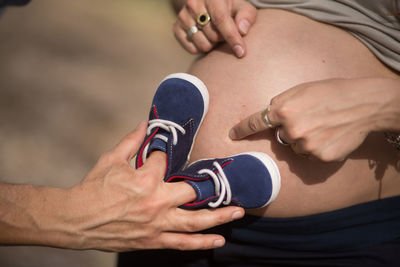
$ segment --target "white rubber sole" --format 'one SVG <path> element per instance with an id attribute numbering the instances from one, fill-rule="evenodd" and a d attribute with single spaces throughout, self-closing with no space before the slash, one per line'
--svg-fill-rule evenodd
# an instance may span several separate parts
<path id="1" fill-rule="evenodd" d="M 250 155 L 255 157 L 258 159 L 265 165 L 269 172 L 271 177 L 272 185 L 272 190 L 270 198 L 266 204 L 261 207 L 265 207 L 266 206 L 275 200 L 278 195 L 281 185 L 281 178 L 278 166 L 276 164 L 272 158 L 266 154 L 265 153 L 252 151 L 253 152 L 248 152 L 239 154 L 239 155 L 243 154 L 244 155 Z"/>

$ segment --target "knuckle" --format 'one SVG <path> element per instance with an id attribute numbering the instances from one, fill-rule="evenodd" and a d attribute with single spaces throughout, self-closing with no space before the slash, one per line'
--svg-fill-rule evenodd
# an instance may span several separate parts
<path id="1" fill-rule="evenodd" d="M 253 116 L 248 119 L 248 123 L 247 125 L 250 130 L 254 132 L 258 130 L 260 127 L 260 125 L 257 119 Z"/>
<path id="2" fill-rule="evenodd" d="M 222 215 L 218 215 L 215 219 L 215 223 L 216 225 L 220 225 L 226 223 L 228 220 Z"/>
<path id="3" fill-rule="evenodd" d="M 113 162 L 115 158 L 114 153 L 113 155 L 112 151 L 107 151 L 100 155 L 98 162 L 98 163 L 103 164 L 109 164 Z"/>
<path id="4" fill-rule="evenodd" d="M 187 0 L 186 2 L 186 6 L 188 10 L 192 11 L 196 11 L 197 4 L 198 0 Z"/>
<path id="5" fill-rule="evenodd" d="M 198 226 L 196 222 L 197 221 L 192 220 L 188 220 L 185 224 L 185 230 L 189 232 L 194 232 L 198 230 Z"/>
<path id="6" fill-rule="evenodd" d="M 316 149 L 318 150 L 314 150 L 312 153 L 315 157 L 324 162 L 329 162 L 333 160 L 334 160 L 333 154 L 329 153 L 325 150 L 321 149 Z"/>
<path id="7" fill-rule="evenodd" d="M 188 47 L 186 48 L 189 53 L 193 55 L 199 54 L 199 50 L 196 48 L 190 47 Z"/>
<path id="8" fill-rule="evenodd" d="M 182 10 L 177 16 L 177 20 L 176 23 L 178 27 L 179 25 L 178 21 L 179 22 L 181 23 L 184 24 L 185 18 L 185 14 Z"/>
<path id="9" fill-rule="evenodd" d="M 180 251 L 186 250 L 188 249 L 188 245 L 186 241 L 184 239 L 180 238 L 176 241 L 176 249 L 178 250 L 182 250 Z"/>
<path id="10" fill-rule="evenodd" d="M 151 225 L 153 227 L 147 227 L 147 229 L 142 229 L 143 231 L 147 231 L 148 236 L 153 235 L 161 229 L 161 226 L 157 224 L 158 215 L 162 208 L 163 208 L 162 204 L 158 203 L 157 204 L 155 200 L 153 203 L 148 203 L 152 201 L 147 201 L 147 203 L 143 203 L 143 206 L 140 208 L 143 213 L 141 217 L 141 221 L 145 224 L 149 226 Z M 136 214 L 132 213 L 131 215 L 133 216 Z"/>
<path id="11" fill-rule="evenodd" d="M 248 13 L 251 18 L 255 18 L 257 15 L 257 9 L 252 4 L 248 3 L 246 4 L 248 4 L 247 7 Z"/>
<path id="12" fill-rule="evenodd" d="M 295 127 L 289 127 L 286 131 L 287 137 L 293 140 L 300 139 L 302 136 L 302 132 L 299 128 Z"/>
<path id="13" fill-rule="evenodd" d="M 158 176 L 158 175 L 157 171 L 153 168 L 148 168 L 144 171 L 143 171 L 142 175 L 146 181 L 154 180 L 154 177 Z"/>
<path id="14" fill-rule="evenodd" d="M 217 33 L 209 33 L 207 37 L 210 42 L 215 43 L 219 42 L 220 40 L 220 38 Z"/>
<path id="15" fill-rule="evenodd" d="M 318 153 L 317 156 L 320 160 L 324 162 L 328 162 L 332 161 L 332 159 L 331 155 L 330 155 L 326 153 Z"/>
<path id="16" fill-rule="evenodd" d="M 309 139 L 305 138 L 302 144 L 302 150 L 304 150 L 304 152 L 311 153 L 312 153 L 317 150 L 316 149 L 314 142 L 313 142 Z"/>
<path id="17" fill-rule="evenodd" d="M 220 27 L 226 20 L 227 19 L 227 15 L 225 14 L 214 14 L 212 18 L 212 22 L 216 27 Z"/>
<path id="18" fill-rule="evenodd" d="M 204 52 L 208 52 L 209 51 L 213 48 L 212 44 L 207 42 L 204 42 L 200 44 L 199 47 L 200 51 Z"/>
<path id="19" fill-rule="evenodd" d="M 276 112 L 277 115 L 281 118 L 285 120 L 291 117 L 292 113 L 292 110 L 288 107 L 286 106 L 288 105 L 283 105 L 285 106 L 281 106 L 277 108 L 275 112 Z"/>
<path id="20" fill-rule="evenodd" d="M 273 105 L 277 105 L 279 101 L 279 96 L 277 96 L 273 97 L 270 101 L 270 105 L 272 106 Z"/>

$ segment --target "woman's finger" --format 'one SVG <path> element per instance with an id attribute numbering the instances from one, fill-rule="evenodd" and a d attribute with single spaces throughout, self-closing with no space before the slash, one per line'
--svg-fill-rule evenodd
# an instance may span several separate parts
<path id="1" fill-rule="evenodd" d="M 243 39 L 232 17 L 232 13 L 227 3 L 223 1 L 217 0 L 210 0 L 206 2 L 206 7 L 211 17 L 211 20 L 223 38 L 229 45 L 232 49 L 235 54 L 238 58 L 245 56 L 246 50 L 245 44 Z"/>
<path id="2" fill-rule="evenodd" d="M 187 5 L 184 7 L 178 15 L 178 20 L 174 29 L 175 34 L 177 38 L 185 48 L 191 53 L 206 52 L 210 51 L 214 47 L 215 43 L 208 39 L 204 33 L 196 25 L 196 13 L 200 13 L 205 12 L 205 7 L 201 5 L 199 1 L 188 1 Z"/>
<path id="3" fill-rule="evenodd" d="M 224 40 L 222 36 L 218 31 L 214 24 L 210 23 L 208 23 L 208 24 L 202 27 L 201 30 L 210 42 L 214 43 L 215 44 Z"/>
<path id="4" fill-rule="evenodd" d="M 241 139 L 254 134 L 276 126 L 280 125 L 279 121 L 272 120 L 272 112 L 270 104 L 267 108 L 259 112 L 257 112 L 249 116 L 231 128 L 229 134 L 230 138 L 234 140 Z"/>
<path id="5" fill-rule="evenodd" d="M 175 37 L 185 50 L 192 54 L 196 54 L 200 53 L 200 52 L 194 44 L 187 39 L 187 33 L 183 28 L 179 21 L 176 21 L 173 27 L 173 29 Z"/>
<path id="6" fill-rule="evenodd" d="M 240 33 L 243 35 L 246 35 L 256 20 L 257 14 L 257 9 L 251 4 L 246 1 L 237 1 L 237 5 L 234 5 L 234 11 L 233 9 L 235 21 Z"/>
<path id="7" fill-rule="evenodd" d="M 192 41 L 193 43 L 199 51 L 203 52 L 207 52 L 211 50 L 215 45 L 215 43 L 212 43 L 205 35 L 202 31 L 198 30 L 190 39 L 189 37 L 189 41 Z"/>

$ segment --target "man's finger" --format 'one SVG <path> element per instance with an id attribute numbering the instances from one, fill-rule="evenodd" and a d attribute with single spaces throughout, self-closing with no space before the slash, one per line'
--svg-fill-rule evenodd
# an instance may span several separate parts
<path id="1" fill-rule="evenodd" d="M 217 248 L 222 246 L 225 244 L 225 240 L 223 236 L 214 234 L 194 234 L 174 233 L 166 232 L 162 233 L 154 243 L 156 244 L 161 243 L 163 247 L 153 247 L 156 248 L 166 248 L 180 250 L 203 250 Z"/>
<path id="2" fill-rule="evenodd" d="M 168 182 L 164 185 L 168 190 L 170 194 L 170 199 L 172 200 L 172 204 L 176 206 L 179 206 L 184 204 L 190 202 L 194 201 L 196 198 L 196 193 L 194 189 L 188 183 L 181 181 L 183 182 Z"/>
<path id="3" fill-rule="evenodd" d="M 190 232 L 195 232 L 211 228 L 218 225 L 224 224 L 243 217 L 244 215 L 244 209 L 238 207 L 227 207 L 215 209 L 188 210 L 177 208 L 171 215 L 173 219 L 173 225 L 170 226 L 174 229 L 166 229 L 167 231 Z"/>
<path id="4" fill-rule="evenodd" d="M 256 112 L 243 120 L 237 124 L 233 127 L 232 128 L 229 133 L 230 138 L 234 140 L 241 139 L 248 136 L 264 130 L 269 128 L 264 121 L 262 117 L 261 112 Z"/>
<path id="5" fill-rule="evenodd" d="M 146 161 L 142 167 L 140 167 L 144 170 L 148 169 L 153 171 L 155 172 L 155 176 L 158 177 L 164 178 L 166 172 L 167 162 L 167 154 L 161 151 L 153 151 L 146 160 Z"/>

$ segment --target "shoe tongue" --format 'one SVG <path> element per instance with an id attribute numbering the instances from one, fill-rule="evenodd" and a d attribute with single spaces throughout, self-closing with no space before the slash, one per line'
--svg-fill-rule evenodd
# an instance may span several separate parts
<path id="1" fill-rule="evenodd" d="M 206 199 L 208 199 L 212 197 L 216 197 L 215 190 L 215 186 L 213 181 L 211 178 L 200 182 L 198 181 L 185 180 L 189 183 L 190 183 L 197 193 L 197 199 L 193 202 L 197 202 L 202 201 Z M 206 201 L 207 204 L 210 201 Z"/>
<path id="2" fill-rule="evenodd" d="M 167 150 L 167 143 L 161 139 L 157 138 L 153 138 L 149 146 L 148 153 L 149 153 L 155 150 L 159 150 L 165 152 L 166 154 Z M 168 138 L 170 137 L 170 133 L 161 129 L 160 130 L 157 134 L 162 135 Z"/>

